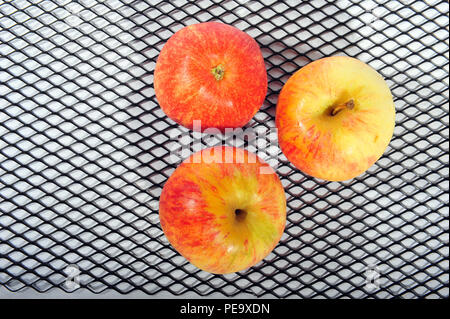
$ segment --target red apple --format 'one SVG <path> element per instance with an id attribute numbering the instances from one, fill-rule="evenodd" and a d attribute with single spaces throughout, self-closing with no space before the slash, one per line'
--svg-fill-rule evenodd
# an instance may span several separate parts
<path id="1" fill-rule="evenodd" d="M 278 177 L 270 166 L 254 154 L 240 148 L 228 147 L 213 147 L 196 153 L 181 164 L 170 177 L 164 186 L 160 197 L 159 214 L 162 228 L 169 241 L 176 250 L 194 265 L 203 270 L 218 274 L 237 272 L 252 266 L 259 262 L 272 251 L 279 241 L 284 230 L 286 219 L 286 202 L 284 190 Z"/>
<path id="2" fill-rule="evenodd" d="M 235 128 L 244 126 L 254 115 L 262 105 L 267 91 L 267 76 L 264 61 L 259 47 L 254 39 L 239 29 L 226 24 L 215 22 L 207 22 L 188 26 L 175 33 L 167 42 L 162 49 L 157 61 L 154 73 L 154 86 L 157 99 L 164 112 L 174 121 L 192 130 L 194 120 L 200 120 L 202 129 L 211 128 L 219 128 L 222 132 L 226 128 Z"/>
<path id="3" fill-rule="evenodd" d="M 395 124 L 395 108 L 390 90 L 380 74 L 366 64 L 356 59 L 342 56 L 321 59 L 304 66 L 290 78 L 283 87 L 277 104 L 276 119 L 280 147 L 288 159 L 298 168 L 309 175 L 329 181 L 341 181 L 353 178 L 363 173 L 380 158 L 391 140 Z"/>

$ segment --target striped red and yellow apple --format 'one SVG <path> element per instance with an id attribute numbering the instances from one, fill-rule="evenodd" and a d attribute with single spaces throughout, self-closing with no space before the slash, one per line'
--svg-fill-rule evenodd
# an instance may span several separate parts
<path id="1" fill-rule="evenodd" d="M 161 51 L 156 64 L 154 74 L 154 87 L 157 100 L 166 115 L 177 123 L 190 129 L 194 129 L 194 121 L 201 121 L 201 130 L 209 128 L 216 128 L 223 131 L 227 128 L 236 128 L 244 126 L 254 115 L 262 105 L 267 91 L 267 75 L 264 61 L 260 48 L 254 39 L 244 32 L 232 26 L 216 22 L 207 22 L 187 26 L 175 33 L 167 42 Z"/>
<path id="2" fill-rule="evenodd" d="M 270 166 L 254 154 L 240 148 L 228 147 L 212 147 L 194 154 L 177 167 L 164 186 L 160 198 L 159 214 L 162 228 L 168 240 L 175 249 L 194 265 L 203 270 L 218 274 L 237 272 L 252 266 L 259 262 L 270 253 L 280 240 L 284 230 L 286 219 L 286 202 L 284 190 L 278 177 Z"/>
<path id="3" fill-rule="evenodd" d="M 366 64 L 354 58 L 340 56 L 320 59 L 305 66 L 291 76 L 283 87 L 279 97 L 276 112 L 276 122 L 280 146 L 287 159 L 299 169 L 311 176 L 330 181 L 342 181 L 351 179 L 363 173 L 382 156 L 392 137 L 395 124 L 395 109 L 392 96 L 388 86 L 380 74 Z"/>

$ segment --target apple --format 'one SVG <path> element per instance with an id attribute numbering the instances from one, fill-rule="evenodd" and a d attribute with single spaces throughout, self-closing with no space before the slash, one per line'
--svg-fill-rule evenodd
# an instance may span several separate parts
<path id="1" fill-rule="evenodd" d="M 395 124 L 395 109 L 390 89 L 380 74 L 366 64 L 354 58 L 340 56 L 320 59 L 305 66 L 292 75 L 283 87 L 278 100 L 276 112 L 276 122 L 280 147 L 289 161 L 300 170 L 314 177 L 330 181 L 344 181 L 362 174 L 382 156 L 392 137 Z"/>
<path id="2" fill-rule="evenodd" d="M 286 221 L 286 200 L 284 190 L 278 177 L 271 167 L 256 155 L 243 149 L 226 146 L 217 146 L 197 152 L 179 165 L 164 185 L 160 198 L 159 207 L 160 222 L 165 235 L 173 247 L 192 264 L 201 269 L 216 274 L 232 273 L 243 270 L 256 264 L 269 254 L 278 243 L 283 233 Z"/>
<path id="3" fill-rule="evenodd" d="M 183 28 L 171 36 L 161 51 L 156 64 L 154 74 L 154 88 L 157 99 L 162 109 L 168 117 L 183 126 L 193 130 L 194 120 L 201 121 L 202 129 L 215 128 L 223 131 L 227 128 L 235 128 L 244 126 L 260 108 L 265 98 L 267 90 L 267 75 L 261 50 L 255 40 L 243 31 L 226 24 L 215 22 L 207 22 L 191 25 Z"/>

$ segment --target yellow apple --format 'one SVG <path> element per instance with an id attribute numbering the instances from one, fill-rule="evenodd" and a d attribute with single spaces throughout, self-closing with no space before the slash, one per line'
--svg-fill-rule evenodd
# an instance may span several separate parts
<path id="1" fill-rule="evenodd" d="M 276 122 L 280 147 L 290 162 L 306 174 L 329 181 L 344 181 L 362 174 L 382 156 L 392 137 L 395 124 L 395 109 L 390 89 L 380 74 L 366 64 L 354 58 L 340 56 L 320 59 L 309 64 L 299 70 L 286 82 L 279 96 L 276 113 Z"/>

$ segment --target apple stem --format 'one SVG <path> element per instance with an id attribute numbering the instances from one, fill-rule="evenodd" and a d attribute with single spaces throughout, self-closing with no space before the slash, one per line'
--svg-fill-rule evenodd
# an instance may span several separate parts
<path id="1" fill-rule="evenodd" d="M 223 65 L 221 64 L 220 64 L 213 68 L 212 68 L 211 72 L 216 80 L 218 81 L 222 79 L 224 76 L 225 70 Z"/>
<path id="2" fill-rule="evenodd" d="M 331 114 L 331 116 L 334 116 L 342 110 L 346 108 L 350 110 L 352 110 L 354 107 L 355 106 L 354 101 L 355 100 L 351 99 L 345 103 L 338 105 L 332 109 Z"/>
<path id="3" fill-rule="evenodd" d="M 243 221 L 247 215 L 247 211 L 240 209 L 236 209 L 235 212 L 235 217 L 237 221 Z"/>

